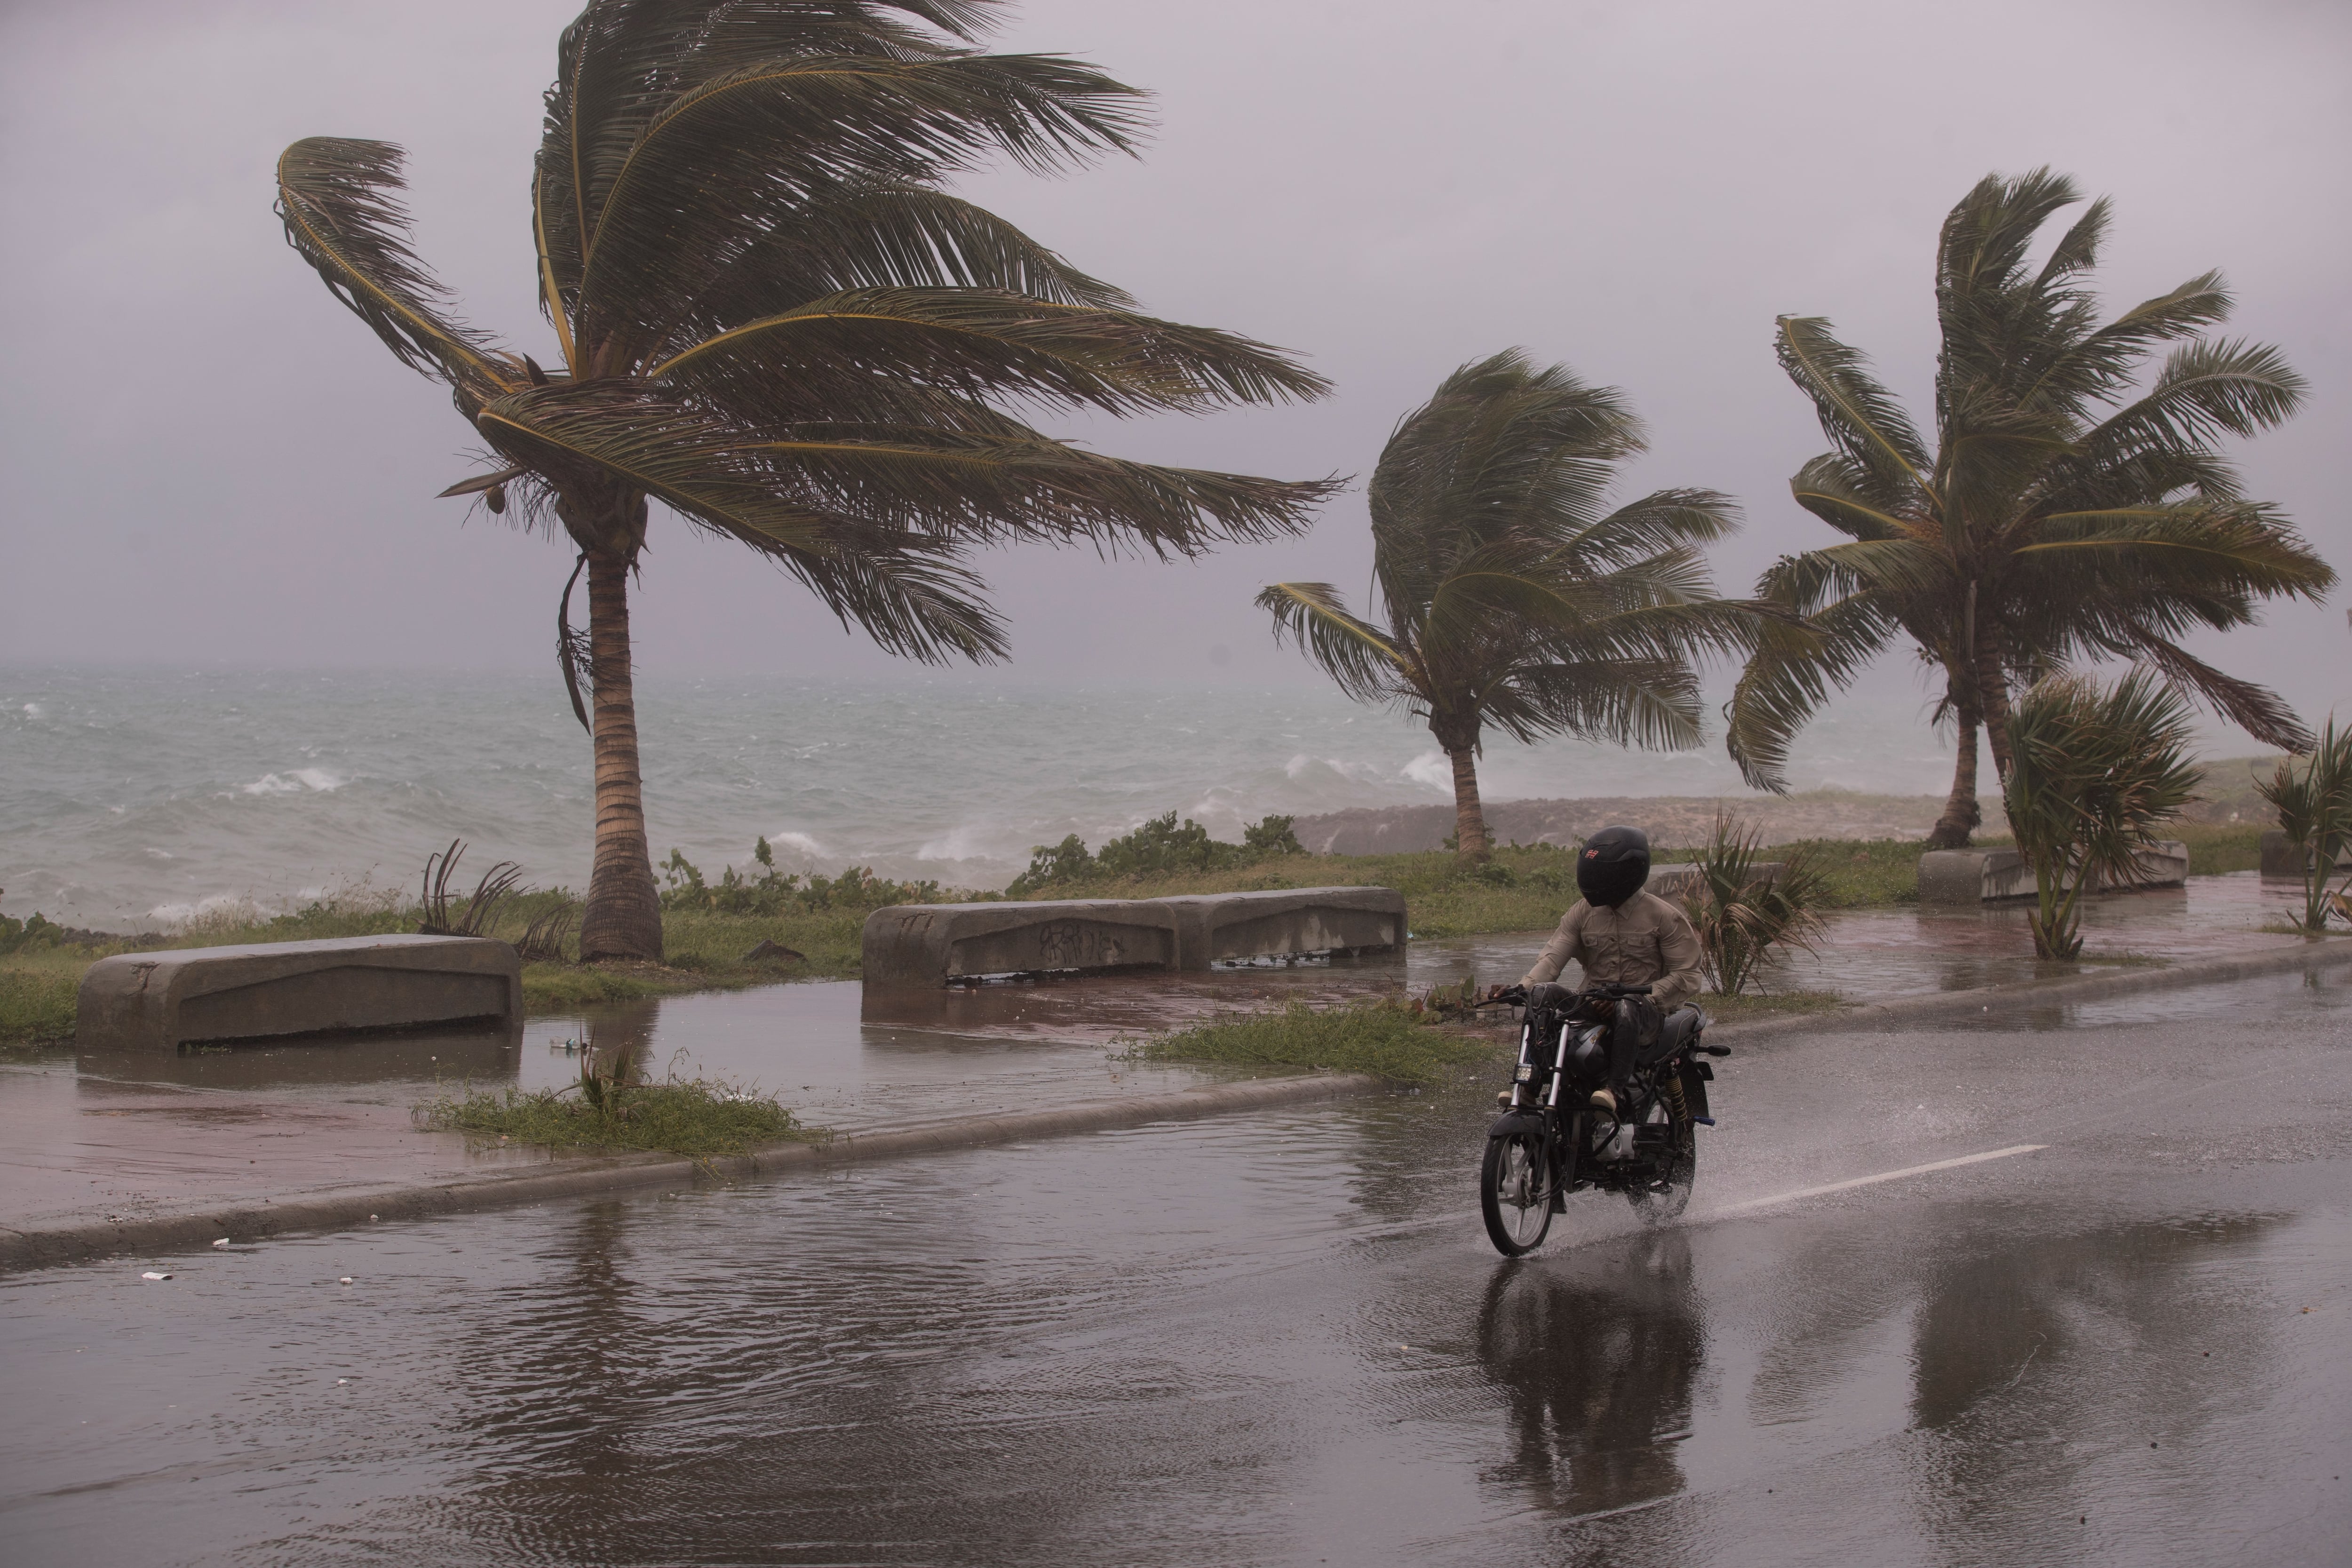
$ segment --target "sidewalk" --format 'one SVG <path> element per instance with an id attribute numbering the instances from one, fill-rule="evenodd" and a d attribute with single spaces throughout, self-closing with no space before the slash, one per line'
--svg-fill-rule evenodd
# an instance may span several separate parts
<path id="1" fill-rule="evenodd" d="M 1214 1109 L 1220 1099 L 1198 1091 L 1257 1074 L 1135 1066 L 1115 1056 L 1117 1039 L 1163 1030 L 1218 1010 L 1414 990 L 1474 973 L 1484 983 L 1515 980 L 1541 945 L 1544 932 L 1413 942 L 1406 960 L 1000 985 L 924 995 L 883 1011 L 865 1008 L 856 983 L 799 984 L 629 1004 L 585 1016 L 532 1019 L 519 1044 L 480 1037 L 436 1036 L 252 1048 L 209 1056 L 102 1058 L 65 1049 L 0 1067 L 0 1268 L 33 1237 L 116 1232 L 133 1237 L 211 1214 L 252 1213 L 416 1189 L 505 1186 L 535 1175 L 668 1165 L 662 1158 L 561 1155 L 415 1127 L 410 1108 L 455 1086 L 551 1088 L 575 1079 L 580 1058 L 566 1042 L 639 1040 L 656 1075 L 669 1064 L 773 1090 L 807 1122 L 852 1143 L 896 1130 L 1035 1116 L 1077 1111 L 1099 1124 Z M 1858 1005 L 2080 973 L 2157 977 L 2146 968 L 2035 964 L 2020 910 L 1856 912 L 1838 916 L 1816 955 L 1801 955 L 1773 978 L 1775 987 L 1834 991 Z M 2254 929 L 2276 910 L 2253 877 L 2198 879 L 2187 890 L 2100 900 L 2088 915 L 2089 951 L 2171 962 L 2294 954 L 2309 944 Z M 1301 1080 L 1284 1095 L 1328 1093 Z"/>

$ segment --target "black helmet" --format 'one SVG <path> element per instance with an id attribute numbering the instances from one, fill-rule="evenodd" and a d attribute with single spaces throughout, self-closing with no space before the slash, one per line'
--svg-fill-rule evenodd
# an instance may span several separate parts
<path id="1" fill-rule="evenodd" d="M 1644 885 L 1651 867 L 1651 852 L 1647 835 L 1638 828 L 1612 825 L 1587 837 L 1578 854 L 1576 873 L 1579 890 L 1590 905 L 1612 908 L 1622 905 Z"/>

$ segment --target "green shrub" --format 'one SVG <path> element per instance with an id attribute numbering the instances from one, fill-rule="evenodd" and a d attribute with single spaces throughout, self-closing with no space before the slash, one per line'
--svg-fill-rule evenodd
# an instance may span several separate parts
<path id="1" fill-rule="evenodd" d="M 754 847 L 754 860 L 764 868 L 756 878 L 740 873 L 730 864 L 716 885 L 707 883 L 703 874 L 675 847 L 660 868 L 667 885 L 660 895 L 664 910 L 764 916 L 832 910 L 869 910 L 894 904 L 935 902 L 971 896 L 943 889 L 937 881 L 899 882 L 877 877 L 870 868 L 849 867 L 837 878 L 780 873 L 774 867 L 771 847 L 762 837 Z"/>
<path id="2" fill-rule="evenodd" d="M 62 928 L 48 921 L 37 910 L 23 921 L 0 914 L 0 955 L 32 952 L 57 946 L 64 940 Z"/>
<path id="3" fill-rule="evenodd" d="M 1045 889 L 1097 881 L 1131 881 L 1156 877 L 1239 869 L 1304 851 L 1293 830 L 1294 817 L 1271 815 L 1244 828 L 1244 842 L 1238 845 L 1213 839 L 1205 827 L 1188 818 L 1180 823 L 1174 810 L 1147 821 L 1129 834 L 1109 839 L 1095 853 L 1074 833 L 1054 847 L 1034 846 L 1031 866 L 1008 886 L 1005 896 L 1017 900 L 1034 897 Z"/>

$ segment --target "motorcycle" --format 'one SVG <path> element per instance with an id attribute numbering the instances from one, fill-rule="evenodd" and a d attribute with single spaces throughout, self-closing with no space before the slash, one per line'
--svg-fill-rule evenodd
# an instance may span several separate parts
<path id="1" fill-rule="evenodd" d="M 1589 1104 L 1591 1091 L 1609 1079 L 1612 1031 L 1643 1029 L 1644 1010 L 1632 1002 L 1651 993 L 1650 985 L 1601 985 L 1577 992 L 1553 984 L 1505 989 L 1487 1003 L 1525 1008 L 1518 1051 L 1507 1106 L 1490 1127 L 1481 1170 L 1481 1209 L 1492 1242 L 1507 1258 L 1524 1255 L 1540 1245 L 1569 1193 L 1589 1189 L 1622 1193 L 1645 1219 L 1663 1224 L 1684 1213 L 1696 1173 L 1696 1128 L 1713 1125 L 1706 1092 L 1715 1072 L 1706 1058 L 1728 1057 L 1729 1047 L 1704 1044 L 1707 1016 L 1696 1006 L 1682 1007 L 1660 1022 L 1656 1038 L 1636 1050 L 1626 1093 L 1613 1116 Z"/>

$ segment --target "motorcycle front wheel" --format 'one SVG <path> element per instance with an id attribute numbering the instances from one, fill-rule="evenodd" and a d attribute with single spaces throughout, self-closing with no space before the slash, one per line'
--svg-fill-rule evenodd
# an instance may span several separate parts
<path id="1" fill-rule="evenodd" d="M 1680 1219 L 1687 1207 L 1696 1173 L 1696 1129 L 1686 1109 L 1678 1113 L 1663 1095 L 1651 1105 L 1644 1119 L 1647 1123 L 1667 1127 L 1668 1148 L 1658 1180 L 1649 1185 L 1630 1187 L 1627 1194 L 1636 1212 L 1648 1223 L 1661 1225 Z"/>
<path id="2" fill-rule="evenodd" d="M 1547 1174 L 1544 1142 L 1531 1131 L 1518 1131 L 1489 1138 L 1481 1170 L 1481 1207 L 1486 1229 L 1495 1247 L 1506 1257 L 1520 1257 L 1542 1244 L 1550 1222 L 1553 1193 Z"/>

